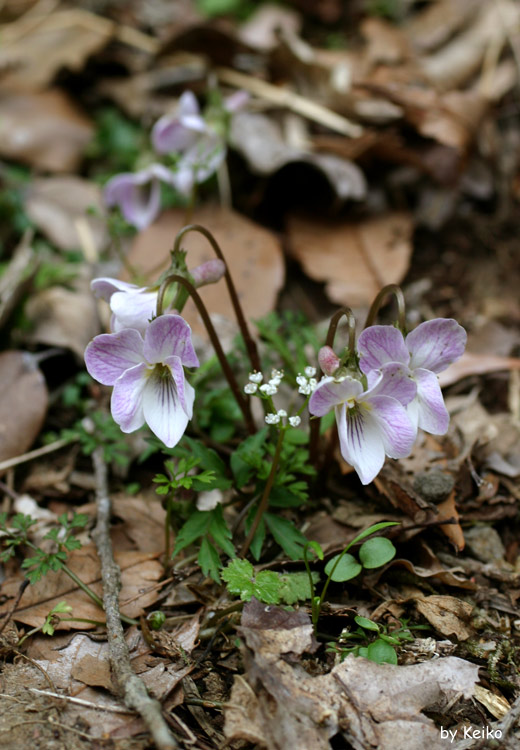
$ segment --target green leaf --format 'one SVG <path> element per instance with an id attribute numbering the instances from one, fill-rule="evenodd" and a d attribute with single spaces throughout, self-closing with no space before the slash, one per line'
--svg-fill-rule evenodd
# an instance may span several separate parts
<path id="1" fill-rule="evenodd" d="M 263 518 L 262 518 L 253 537 L 250 548 L 251 553 L 256 561 L 260 560 L 263 545 L 265 540 L 266 532 L 265 524 Z M 256 510 L 256 506 L 252 509 L 253 513 L 250 520 L 250 523 L 246 525 L 246 532 L 248 533 L 254 518 Z"/>
<path id="2" fill-rule="evenodd" d="M 49 614 L 65 613 L 69 613 L 72 612 L 72 606 L 68 605 L 66 601 L 62 600 L 53 608 Z"/>
<path id="3" fill-rule="evenodd" d="M 70 522 L 70 528 L 83 528 L 89 521 L 89 516 L 86 514 L 81 514 L 75 512 Z"/>
<path id="4" fill-rule="evenodd" d="M 212 519 L 209 525 L 209 532 L 215 542 L 229 557 L 234 558 L 236 554 L 234 546 L 231 540 L 232 536 L 232 532 L 228 527 L 222 513 L 222 508 L 219 504 L 212 512 Z"/>
<path id="5" fill-rule="evenodd" d="M 365 542 L 359 549 L 359 557 L 364 568 L 371 569 L 381 567 L 394 558 L 396 552 L 396 548 L 390 540 L 384 537 L 375 537 Z"/>
<path id="6" fill-rule="evenodd" d="M 273 571 L 261 571 L 256 574 L 253 590 L 253 595 L 261 601 L 267 604 L 277 604 L 280 600 L 279 592 L 280 588 L 280 579 L 278 574 Z"/>
<path id="7" fill-rule="evenodd" d="M 268 435 L 268 428 L 264 427 L 256 434 L 246 438 L 232 455 L 230 461 L 231 468 L 234 474 L 236 486 L 240 489 L 247 483 L 255 471 L 255 468 L 261 460 L 264 452 L 263 447 Z"/>
<path id="8" fill-rule="evenodd" d="M 314 552 L 316 556 L 319 560 L 323 560 L 324 559 L 324 555 L 323 550 L 321 546 L 318 542 L 314 541 L 309 541 L 307 547 L 310 549 Z"/>
<path id="9" fill-rule="evenodd" d="M 69 551 L 76 550 L 74 549 L 79 549 L 82 547 L 82 543 L 77 539 L 74 537 L 69 537 L 63 542 L 63 546 Z"/>
<path id="10" fill-rule="evenodd" d="M 356 616 L 354 619 L 357 624 L 361 627 L 367 630 L 375 631 L 379 632 L 380 628 L 378 624 L 371 620 L 367 618 L 360 616 Z"/>
<path id="11" fill-rule="evenodd" d="M 255 572 L 251 563 L 244 559 L 235 558 L 222 570 L 221 575 L 222 579 L 227 583 L 227 587 L 230 593 L 239 595 L 242 600 L 249 601 L 253 595 L 254 587 L 254 578 Z"/>
<path id="12" fill-rule="evenodd" d="M 207 538 L 205 537 L 202 541 L 198 556 L 198 562 L 204 575 L 209 576 L 218 583 L 220 583 L 220 577 L 219 573 L 221 565 L 219 556 L 217 551 Z"/>
<path id="13" fill-rule="evenodd" d="M 304 601 L 312 598 L 312 593 L 309 578 L 306 572 L 295 572 L 293 573 L 279 574 L 280 589 L 279 590 L 279 599 L 290 606 L 298 601 Z M 318 582 L 320 575 L 316 572 L 311 573 L 314 584 Z"/>
<path id="14" fill-rule="evenodd" d="M 399 525 L 399 522 L 382 522 L 373 525 L 368 528 L 364 530 L 351 541 L 348 545 L 347 549 L 356 544 L 363 539 L 372 534 L 382 529 L 392 526 Z"/>
<path id="15" fill-rule="evenodd" d="M 392 646 L 381 639 L 378 639 L 370 644 L 366 650 L 366 657 L 372 661 L 379 664 L 386 663 L 397 665 L 397 655 L 395 650 Z"/>
<path id="16" fill-rule="evenodd" d="M 288 520 L 274 515 L 270 513 L 264 513 L 264 519 L 266 524 L 275 540 L 291 560 L 299 560 L 303 558 L 303 548 L 307 541 L 306 537 Z"/>
<path id="17" fill-rule="evenodd" d="M 350 580 L 361 573 L 362 567 L 354 557 L 348 553 L 342 554 L 342 553 L 335 556 L 329 561 L 325 567 L 325 574 L 330 575 L 332 570 L 331 580 L 338 582 L 342 582 Z"/>
<path id="18" fill-rule="evenodd" d="M 191 516 L 181 528 L 177 535 L 175 547 L 172 554 L 173 557 L 184 548 L 188 546 L 201 536 L 205 534 L 213 517 L 211 511 L 201 511 L 195 510 Z"/>

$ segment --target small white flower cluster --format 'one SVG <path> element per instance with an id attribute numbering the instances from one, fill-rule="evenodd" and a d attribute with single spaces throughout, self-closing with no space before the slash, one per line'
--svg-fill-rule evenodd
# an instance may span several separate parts
<path id="1" fill-rule="evenodd" d="M 268 396 L 273 396 L 278 392 L 278 388 L 284 376 L 283 371 L 273 369 L 271 372 L 271 379 L 266 383 L 259 385 L 263 379 L 263 374 L 259 372 L 249 373 L 249 382 L 243 387 L 246 394 L 251 395 L 255 394 L 259 389 L 264 394 Z"/>
<path id="2" fill-rule="evenodd" d="M 287 413 L 284 409 L 280 409 L 277 413 L 270 413 L 265 416 L 265 422 L 268 424 L 278 424 L 283 418 L 287 417 Z M 301 422 L 301 418 L 296 415 L 288 418 L 289 424 L 294 427 L 298 427 Z"/>
<path id="3" fill-rule="evenodd" d="M 298 372 L 298 376 L 296 377 L 296 381 L 299 387 L 298 392 L 304 395 L 308 395 L 312 394 L 316 387 L 318 383 L 315 377 L 316 370 L 313 366 L 309 366 L 304 369 L 304 374 Z"/>

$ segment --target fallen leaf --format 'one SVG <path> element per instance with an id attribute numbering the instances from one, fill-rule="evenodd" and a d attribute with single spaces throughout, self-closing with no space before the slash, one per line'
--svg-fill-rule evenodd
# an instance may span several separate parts
<path id="1" fill-rule="evenodd" d="M 32 280 L 38 269 L 39 261 L 36 251 L 32 247 L 33 232 L 29 229 L 23 236 L 20 242 L 14 250 L 12 256 L 0 278 L 0 328 L 2 328 L 17 305 L 30 286 Z"/>
<path id="2" fill-rule="evenodd" d="M 500 719 L 504 718 L 511 708 L 511 705 L 503 695 L 495 693 L 479 685 L 475 685 L 475 697 L 496 719 Z"/>
<path id="3" fill-rule="evenodd" d="M 467 624 L 473 609 L 472 605 L 457 598 L 449 596 L 437 595 L 432 596 L 417 598 L 415 604 L 418 611 L 435 628 L 444 635 L 454 635 L 460 640 L 466 640 L 474 633 Z"/>
<path id="4" fill-rule="evenodd" d="M 499 356 L 491 354 L 476 354 L 468 351 L 463 354 L 461 358 L 452 364 L 443 372 L 439 376 L 439 380 L 442 387 L 451 385 L 466 377 L 474 375 L 479 375 L 502 371 L 516 370 L 520 370 L 520 358 Z"/>
<path id="5" fill-rule="evenodd" d="M 76 176 L 56 176 L 33 179 L 25 197 L 25 206 L 27 214 L 37 227 L 54 245 L 63 250 L 74 250 L 82 247 L 78 233 L 78 219 L 86 222 L 98 256 L 107 245 L 108 237 L 106 226 L 104 205 L 102 199 L 101 189 L 93 183 Z M 96 216 L 89 215 L 93 208 Z"/>
<path id="6" fill-rule="evenodd" d="M 287 231 L 289 251 L 302 265 L 307 274 L 313 279 L 326 282 L 326 291 L 331 300 L 341 305 L 358 306 L 368 306 L 382 287 L 390 283 L 400 283 L 407 271 L 412 253 L 411 235 L 413 226 L 410 215 L 403 213 L 389 213 L 358 222 L 322 220 L 293 215 L 289 217 Z"/>
<path id="7" fill-rule="evenodd" d="M 276 122 L 264 115 L 247 112 L 239 112 L 233 117 L 230 137 L 232 146 L 245 158 L 251 170 L 257 174 L 270 175 L 291 164 L 300 163 L 308 164 L 322 172 L 329 182 L 340 200 L 362 200 L 366 195 L 366 183 L 363 173 L 356 164 L 333 154 L 314 154 L 287 144 Z"/>
<path id="8" fill-rule="evenodd" d="M 441 527 L 444 534 L 452 543 L 460 553 L 464 548 L 465 544 L 464 534 L 459 522 L 460 517 L 456 507 L 455 498 L 455 490 L 453 490 L 448 498 L 437 505 L 438 513 L 437 519 L 439 522 L 446 521 L 455 521 L 455 523 L 446 524 Z"/>
<path id="9" fill-rule="evenodd" d="M 41 626 L 47 615 L 58 602 L 65 600 L 73 609 L 74 616 L 97 621 L 102 620 L 104 615 L 101 609 L 62 571 L 54 572 L 50 571 L 40 581 L 26 589 L 13 619 L 33 627 Z M 163 569 L 159 562 L 149 554 L 127 550 L 122 552 L 115 551 L 115 558 L 121 569 L 122 587 L 120 597 L 122 604 L 122 612 L 129 617 L 138 617 L 157 600 L 158 592 L 155 585 L 163 573 Z M 103 595 L 100 577 L 100 565 L 94 545 L 87 545 L 70 553 L 66 563 L 71 570 L 99 596 Z M 4 580 L 2 591 L 5 600 L 0 606 L 0 613 L 8 611 L 18 591 L 21 579 L 18 575 Z M 93 628 L 94 624 L 72 621 L 62 621 L 56 628 L 61 630 L 78 629 L 85 630 Z"/>
<path id="10" fill-rule="evenodd" d="M 83 115 L 63 92 L 57 89 L 50 89 L 41 93 L 18 93 L 0 90 L 0 155 L 5 158 L 20 161 L 40 170 L 54 172 L 73 172 L 79 167 L 85 148 L 92 139 L 94 131 L 91 122 Z"/>
<path id="11" fill-rule="evenodd" d="M 0 379 L 2 386 L 0 393 L 0 460 L 3 461 L 24 453 L 32 444 L 42 428 L 48 406 L 48 393 L 44 377 L 38 368 L 35 358 L 28 353 L 17 351 L 7 351 L 0 354 Z"/>
<path id="12" fill-rule="evenodd" d="M 274 308 L 278 293 L 283 284 L 285 275 L 283 256 L 279 240 L 273 233 L 235 212 L 216 205 L 206 204 L 197 209 L 197 222 L 213 233 L 223 252 L 247 318 L 252 319 L 261 318 Z M 140 270 L 145 277 L 155 280 L 161 271 L 168 267 L 170 250 L 177 232 L 185 225 L 184 213 L 180 210 L 171 210 L 162 214 L 156 222 L 137 236 L 128 258 L 130 264 Z M 229 300 L 224 280 L 217 283 L 201 288 L 200 295 L 212 316 L 221 316 L 228 320 L 235 320 L 233 309 Z M 192 268 L 215 257 L 212 249 L 207 240 L 197 232 L 191 232 L 182 240 L 182 248 L 188 251 L 187 259 L 188 267 Z M 183 311 L 183 315 L 198 334 L 205 331 L 193 304 L 190 300 Z"/>
<path id="13" fill-rule="evenodd" d="M 99 23 L 88 23 L 87 16 L 95 20 L 97 16 L 92 16 L 79 9 L 47 13 L 43 13 L 36 21 L 33 14 L 21 18 L 2 29 L 2 47 L 0 51 L 0 69 L 4 70 L 8 66 L 12 69 L 2 75 L 2 85 L 18 90 L 28 90 L 33 91 L 46 88 L 53 80 L 57 73 L 63 68 L 73 71 L 81 70 L 89 57 L 107 44 L 111 36 L 111 24 Z"/>
<path id="14" fill-rule="evenodd" d="M 88 343 L 99 331 L 96 301 L 85 283 L 79 283 L 78 288 L 74 291 L 58 286 L 49 288 L 33 295 L 28 301 L 25 309 L 27 317 L 33 324 L 33 329 L 28 335 L 28 341 L 54 346 L 67 348 L 76 354 L 79 360 L 83 362 L 84 352 Z"/>
<path id="15" fill-rule="evenodd" d="M 279 42 L 279 35 L 280 29 L 296 34 L 301 30 L 301 18 L 294 10 L 267 2 L 257 7 L 249 17 L 240 27 L 238 31 L 238 38 L 245 43 L 254 48 L 263 51 L 268 51 L 276 46 Z"/>

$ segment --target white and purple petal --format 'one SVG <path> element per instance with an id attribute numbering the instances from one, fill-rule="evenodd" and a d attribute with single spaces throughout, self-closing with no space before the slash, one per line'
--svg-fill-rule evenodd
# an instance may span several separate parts
<path id="1" fill-rule="evenodd" d="M 417 386 L 408 367 L 397 362 L 392 362 L 382 366 L 378 371 L 372 370 L 367 377 L 370 386 L 364 395 L 384 395 L 393 397 L 403 405 L 406 405 L 412 401 L 416 395 L 417 391 Z M 380 373 L 380 377 L 376 380 L 376 373 Z"/>
<path id="2" fill-rule="evenodd" d="M 189 367 L 199 367 L 199 361 L 192 344 L 190 327 L 182 317 L 176 314 L 166 314 L 160 316 L 151 322 L 146 331 L 144 342 L 144 356 L 149 363 L 163 363 L 168 357 L 175 356 L 179 357 L 183 365 Z"/>
<path id="3" fill-rule="evenodd" d="M 418 426 L 427 432 L 437 435 L 442 435 L 446 434 L 449 424 L 449 415 L 445 406 L 440 386 L 437 377 L 434 373 L 427 369 L 417 368 L 414 372 L 414 378 L 417 384 L 417 395 L 415 401 L 417 406 L 418 420 Z"/>
<path id="4" fill-rule="evenodd" d="M 110 299 L 110 307 L 116 319 L 117 323 L 113 330 L 124 328 L 133 328 L 144 334 L 151 320 L 156 313 L 157 295 L 157 291 L 147 291 L 137 288 L 137 291 L 132 290 L 115 292 Z"/>
<path id="5" fill-rule="evenodd" d="M 121 280 L 109 277 L 102 277 L 92 280 L 90 286 L 95 296 L 103 299 L 108 302 L 113 294 L 118 291 L 127 292 L 132 292 L 140 289 L 137 285 L 122 281 Z"/>
<path id="6" fill-rule="evenodd" d="M 87 370 L 91 376 L 104 385 L 114 385 L 117 380 L 126 371 L 138 364 L 143 362 L 143 339 L 138 331 L 131 329 L 125 329 L 116 333 L 104 334 L 95 337 L 88 345 L 85 351 L 85 361 Z"/>
<path id="7" fill-rule="evenodd" d="M 176 386 L 179 402 L 187 417 L 191 419 L 193 415 L 193 407 L 195 391 L 191 385 L 186 381 L 182 364 L 179 356 L 173 356 L 165 359 L 164 364 L 169 367 Z"/>
<path id="8" fill-rule="evenodd" d="M 142 400 L 144 419 L 154 434 L 168 447 L 174 447 L 185 432 L 189 419 L 181 403 L 176 382 L 171 374 L 167 375 L 157 368 L 148 379 L 144 388 Z"/>
<path id="9" fill-rule="evenodd" d="M 406 345 L 410 354 L 410 369 L 423 368 L 438 373 L 446 369 L 448 365 L 460 358 L 464 351 L 466 345 L 467 335 L 465 329 L 452 319 L 437 318 L 420 324 L 406 338 Z"/>
<path id="10" fill-rule="evenodd" d="M 370 410 L 360 406 L 350 409 L 344 404 L 335 408 L 341 454 L 348 463 L 353 466 L 363 484 L 369 484 L 377 475 L 385 462 L 385 450 L 379 427 Z"/>
<path id="11" fill-rule="evenodd" d="M 358 339 L 357 346 L 360 357 L 360 369 L 366 374 L 372 370 L 377 369 L 390 362 L 396 362 L 408 365 L 410 357 L 400 330 L 390 325 L 374 325 L 362 331 Z"/>
<path id="12" fill-rule="evenodd" d="M 120 427 L 123 432 L 130 433 L 140 428 L 145 422 L 143 407 L 143 394 L 150 375 L 150 370 L 144 362 L 124 372 L 115 384 L 111 399 L 111 410 L 114 420 Z"/>
<path id="13" fill-rule="evenodd" d="M 341 380 L 336 380 L 331 376 L 323 378 L 318 384 L 312 394 L 309 401 L 309 410 L 312 415 L 322 417 L 333 409 L 332 408 L 349 400 L 357 398 L 363 391 L 363 387 L 360 381 L 348 376 Z"/>
<path id="14" fill-rule="evenodd" d="M 371 415 L 377 424 L 380 436 L 384 446 L 385 453 L 392 458 L 403 458 L 409 455 L 411 451 L 416 438 L 416 431 L 409 418 L 406 409 L 393 397 L 379 395 L 370 397 L 369 405 L 371 410 Z"/>

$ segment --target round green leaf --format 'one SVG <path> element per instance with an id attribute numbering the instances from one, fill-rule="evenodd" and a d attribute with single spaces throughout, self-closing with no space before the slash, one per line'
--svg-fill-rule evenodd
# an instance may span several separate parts
<path id="1" fill-rule="evenodd" d="M 392 559 L 396 555 L 396 550 L 392 542 L 388 539 L 384 537 L 376 537 L 366 541 L 360 548 L 359 552 L 359 556 L 364 568 L 371 569 L 381 567 Z"/>
<path id="2" fill-rule="evenodd" d="M 341 557 L 331 576 L 331 580 L 338 582 L 343 582 L 351 579 L 357 576 L 361 572 L 362 567 L 354 557 L 348 553 L 343 555 L 337 555 L 330 560 L 325 567 L 325 573 L 329 576 L 337 561 Z"/>
<path id="3" fill-rule="evenodd" d="M 378 624 L 374 622 L 367 618 L 360 616 L 356 616 L 354 619 L 356 623 L 361 627 L 368 630 L 376 631 L 378 632 L 380 628 Z"/>
<path id="4" fill-rule="evenodd" d="M 378 664 L 387 663 L 395 665 L 397 664 L 397 655 L 393 647 L 382 639 L 378 639 L 370 644 L 367 649 L 367 658 Z"/>

